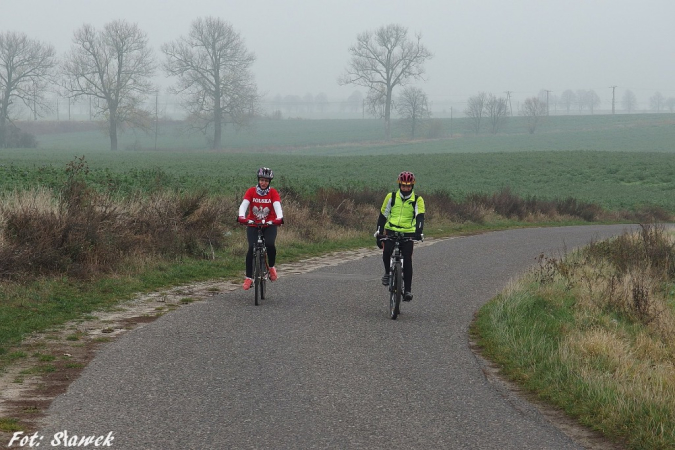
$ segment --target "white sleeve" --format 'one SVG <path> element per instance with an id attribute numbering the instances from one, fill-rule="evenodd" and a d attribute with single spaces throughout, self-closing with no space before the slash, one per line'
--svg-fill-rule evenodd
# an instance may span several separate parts
<path id="1" fill-rule="evenodd" d="M 279 201 L 275 201 L 273 204 L 273 205 L 277 219 L 281 219 L 283 218 L 283 214 L 281 204 Z"/>
<path id="2" fill-rule="evenodd" d="M 239 216 L 242 217 L 246 217 L 248 208 L 250 204 L 250 201 L 246 199 L 244 199 L 241 204 L 239 208 Z"/>

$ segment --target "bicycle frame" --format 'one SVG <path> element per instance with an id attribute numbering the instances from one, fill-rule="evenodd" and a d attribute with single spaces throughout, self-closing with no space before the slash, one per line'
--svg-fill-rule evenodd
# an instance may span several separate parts
<path id="1" fill-rule="evenodd" d="M 257 232 L 257 239 L 253 249 L 253 275 L 255 295 L 255 306 L 259 305 L 259 299 L 265 299 L 265 295 L 266 281 L 269 277 L 269 267 L 267 261 L 267 253 L 263 230 L 268 226 L 261 223 L 256 224 Z"/>
<path id="2" fill-rule="evenodd" d="M 406 236 L 400 232 L 395 232 L 381 237 L 381 241 L 393 241 L 394 245 L 390 260 L 389 279 L 389 312 L 391 320 L 396 320 L 400 312 L 401 299 L 403 295 L 403 264 L 404 258 L 401 251 L 401 244 L 410 241 L 415 241 L 415 239 Z"/>

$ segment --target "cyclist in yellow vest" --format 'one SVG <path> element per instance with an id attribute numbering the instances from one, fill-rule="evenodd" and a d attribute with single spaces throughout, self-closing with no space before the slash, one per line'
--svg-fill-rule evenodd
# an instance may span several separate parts
<path id="1" fill-rule="evenodd" d="M 389 281 L 390 260 L 394 245 L 392 241 L 387 240 L 383 242 L 377 237 L 382 234 L 386 234 L 391 231 L 402 232 L 407 236 L 413 237 L 418 240 L 423 240 L 423 233 L 425 206 L 423 198 L 414 193 L 415 175 L 408 171 L 402 171 L 398 177 L 398 191 L 387 194 L 382 205 L 380 214 L 377 221 L 376 242 L 378 248 L 383 248 L 383 259 L 385 274 L 382 278 L 382 284 L 388 287 Z M 409 241 L 403 244 L 401 248 L 404 260 L 403 268 L 404 276 L 404 301 L 411 301 L 413 297 L 412 290 L 413 264 L 412 266 L 413 242 Z"/>

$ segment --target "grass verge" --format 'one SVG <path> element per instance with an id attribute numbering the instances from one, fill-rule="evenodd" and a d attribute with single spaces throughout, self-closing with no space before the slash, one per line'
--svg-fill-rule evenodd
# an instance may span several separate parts
<path id="1" fill-rule="evenodd" d="M 675 449 L 675 302 L 674 276 L 675 243 L 660 227 L 644 226 L 636 235 L 627 234 L 606 243 L 597 243 L 563 260 L 543 257 L 539 266 L 524 278 L 512 284 L 480 310 L 471 328 L 472 335 L 486 357 L 500 365 L 505 375 L 545 401 L 559 407 L 583 424 L 632 449 Z"/>

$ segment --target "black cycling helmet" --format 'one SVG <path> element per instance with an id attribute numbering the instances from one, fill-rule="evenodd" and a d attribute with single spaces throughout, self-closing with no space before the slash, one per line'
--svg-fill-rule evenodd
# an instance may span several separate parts
<path id="1" fill-rule="evenodd" d="M 274 177 L 273 171 L 269 168 L 265 167 L 262 167 L 258 169 L 257 174 L 257 178 L 263 178 L 267 179 L 271 181 Z"/>

